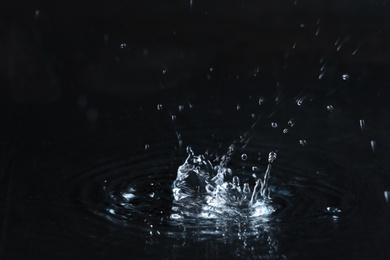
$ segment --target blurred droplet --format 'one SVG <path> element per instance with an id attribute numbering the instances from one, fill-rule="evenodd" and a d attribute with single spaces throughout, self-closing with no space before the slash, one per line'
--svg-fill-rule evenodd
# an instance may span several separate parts
<path id="1" fill-rule="evenodd" d="M 184 111 L 184 106 L 183 105 L 179 105 L 178 109 L 180 112 Z"/>
<path id="2" fill-rule="evenodd" d="M 328 105 L 327 108 L 327 109 L 329 112 L 333 112 L 334 108 L 332 105 Z"/>
<path id="3" fill-rule="evenodd" d="M 243 153 L 241 156 L 241 159 L 244 161 L 246 161 L 248 158 L 247 154 Z"/>
<path id="4" fill-rule="evenodd" d="M 176 121 L 176 115 L 172 115 L 172 117 L 171 115 L 172 121 Z"/>
<path id="5" fill-rule="evenodd" d="M 291 118 L 293 119 L 291 119 L 288 121 L 288 125 L 291 127 L 293 127 L 295 123 L 295 119 Z"/>
<path id="6" fill-rule="evenodd" d="M 264 103 L 264 98 L 262 97 L 260 97 L 258 102 L 260 106 L 261 105 Z"/>
<path id="7" fill-rule="evenodd" d="M 276 159 L 277 157 L 277 153 L 272 151 L 272 152 L 269 153 L 268 161 L 269 163 L 273 163 Z"/>
<path id="8" fill-rule="evenodd" d="M 361 119 L 360 121 L 359 119 L 359 124 L 362 131 L 365 129 L 365 120 Z"/>
<path id="9" fill-rule="evenodd" d="M 125 49 L 127 46 L 127 44 L 125 43 L 121 43 L 120 46 L 121 49 Z"/>
<path id="10" fill-rule="evenodd" d="M 302 139 L 300 140 L 299 141 L 300 145 L 305 146 L 307 143 L 307 141 L 303 139 Z"/>
<path id="11" fill-rule="evenodd" d="M 37 19 L 38 18 L 40 14 L 40 10 L 36 10 L 35 13 L 35 18 Z"/>
<path id="12" fill-rule="evenodd" d="M 390 203 L 390 191 L 384 191 L 384 196 L 387 203 Z"/>
<path id="13" fill-rule="evenodd" d="M 288 133 L 288 129 L 286 127 L 284 130 L 283 128 L 283 133 L 286 134 Z"/>
<path id="14" fill-rule="evenodd" d="M 237 104 L 236 109 L 237 111 L 240 110 L 241 107 L 240 104 Z"/>
<path id="15" fill-rule="evenodd" d="M 158 104 L 157 106 L 157 110 L 161 111 L 163 108 L 162 104 Z"/>
<path id="16" fill-rule="evenodd" d="M 279 125 L 275 122 L 272 122 L 271 125 L 272 128 L 277 128 L 278 126 Z"/>
<path id="17" fill-rule="evenodd" d="M 376 148 L 376 141 L 375 140 L 371 140 L 370 143 L 372 151 L 375 152 Z"/>
<path id="18" fill-rule="evenodd" d="M 350 76 L 347 74 L 343 74 L 342 77 L 343 80 L 346 81 L 350 79 Z"/>
<path id="19" fill-rule="evenodd" d="M 145 144 L 144 148 L 145 150 L 146 151 L 150 149 L 150 145 L 149 144 Z"/>

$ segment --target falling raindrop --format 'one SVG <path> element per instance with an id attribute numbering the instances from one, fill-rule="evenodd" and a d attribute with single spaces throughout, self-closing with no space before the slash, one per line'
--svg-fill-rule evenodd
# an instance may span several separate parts
<path id="1" fill-rule="evenodd" d="M 372 151 L 375 152 L 376 148 L 376 141 L 375 140 L 371 140 L 370 143 Z"/>
<path id="2" fill-rule="evenodd" d="M 183 105 L 179 105 L 178 109 L 180 112 L 184 111 L 184 106 Z"/>
<path id="3" fill-rule="evenodd" d="M 37 19 L 38 18 L 40 14 L 40 10 L 36 10 L 35 13 L 35 18 Z"/>
<path id="4" fill-rule="evenodd" d="M 149 144 L 145 144 L 144 148 L 146 152 L 147 151 L 150 149 L 150 145 Z"/>
<path id="5" fill-rule="evenodd" d="M 390 203 L 390 191 L 384 191 L 384 196 L 387 203 Z"/>
<path id="6" fill-rule="evenodd" d="M 359 124 L 362 131 L 365 129 L 365 120 L 361 119 L 360 121 L 359 119 Z"/>
<path id="7" fill-rule="evenodd" d="M 264 98 L 262 97 L 260 97 L 258 102 L 260 106 L 261 105 L 264 103 Z"/>
<path id="8" fill-rule="evenodd" d="M 288 129 L 286 127 L 284 130 L 283 128 L 283 133 L 286 134 L 288 133 Z"/>
<path id="9" fill-rule="evenodd" d="M 275 122 L 272 122 L 271 124 L 272 128 L 277 128 L 278 126 L 279 125 Z"/>
<path id="10" fill-rule="evenodd" d="M 333 112 L 334 108 L 332 105 L 328 105 L 327 108 L 327 109 L 329 112 Z"/>
<path id="11" fill-rule="evenodd" d="M 166 68 L 165 67 L 162 71 L 163 74 L 165 75 L 167 73 L 168 69 Z"/>
<path id="12" fill-rule="evenodd" d="M 237 111 L 240 110 L 241 107 L 240 104 L 237 104 L 236 109 Z"/>
<path id="13" fill-rule="evenodd" d="M 241 156 L 241 159 L 244 161 L 246 161 L 248 158 L 247 154 L 243 153 Z"/>
<path id="14" fill-rule="evenodd" d="M 295 119 L 293 118 L 289 120 L 288 123 L 289 126 L 292 127 L 295 125 Z"/>
<path id="15" fill-rule="evenodd" d="M 268 162 L 271 163 L 275 161 L 277 157 L 277 153 L 272 151 L 272 152 L 269 153 Z"/>
<path id="16" fill-rule="evenodd" d="M 171 115 L 172 121 L 176 121 L 176 115 L 172 115 L 172 117 Z"/>
<path id="17" fill-rule="evenodd" d="M 163 107 L 162 104 L 158 104 L 157 106 L 157 110 L 160 111 L 164 108 Z"/>
<path id="18" fill-rule="evenodd" d="M 299 141 L 300 145 L 305 146 L 307 143 L 307 141 L 303 139 L 302 139 L 300 140 Z"/>
<path id="19" fill-rule="evenodd" d="M 346 81 L 350 79 L 350 76 L 347 74 L 343 74 L 342 77 L 343 80 Z"/>
<path id="20" fill-rule="evenodd" d="M 121 43 L 120 46 L 121 49 L 126 49 L 127 45 L 126 43 Z"/>

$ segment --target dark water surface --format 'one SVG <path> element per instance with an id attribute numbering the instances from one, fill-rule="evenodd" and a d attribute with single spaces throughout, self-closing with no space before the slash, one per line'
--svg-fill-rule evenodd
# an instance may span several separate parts
<path id="1" fill-rule="evenodd" d="M 168 4 L 119 2 L 108 6 L 84 2 L 75 8 L 71 5 L 24 5 L 20 12 L 31 22 L 12 16 L 6 17 L 0 42 L 4 55 L 1 78 L 0 181 L 0 259 L 278 259 L 386 259 L 390 257 L 390 153 L 388 88 L 390 83 L 390 10 L 388 1 L 300 1 L 261 3 L 254 1 L 231 1 L 217 4 L 193 0 Z M 269 180 L 270 204 L 276 211 L 257 217 L 219 212 L 217 218 L 201 217 L 202 201 L 190 201 L 178 208 L 171 189 L 179 168 L 187 158 L 186 146 L 191 146 L 195 154 L 204 155 L 211 160 L 225 155 L 233 143 L 235 148 L 227 165 L 240 180 L 254 186 L 255 176 L 263 176 L 268 164 L 268 153 L 277 152 Z M 229 208 L 234 212 L 242 212 L 243 208 Z M 9 6 L 10 13 L 16 12 L 16 6 Z"/>

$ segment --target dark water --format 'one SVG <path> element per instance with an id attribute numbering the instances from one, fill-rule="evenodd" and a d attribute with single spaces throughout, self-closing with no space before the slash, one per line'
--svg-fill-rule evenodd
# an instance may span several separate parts
<path id="1" fill-rule="evenodd" d="M 386 94 L 389 83 L 390 8 L 386 1 L 322 2 L 261 3 L 242 1 L 213 4 L 194 0 L 172 4 L 133 4 L 125 1 L 108 7 L 87 2 L 75 9 L 70 5 L 25 5 L 21 10 L 33 23 L 27 23 L 13 16 L 6 18 L 1 44 L 5 57 L 3 61 L 0 150 L 0 211 L 1 229 L 0 258 L 5 259 L 71 259 L 76 258 L 121 259 L 387 259 L 390 255 L 390 224 L 389 105 Z M 172 189 L 179 168 L 187 158 L 187 147 L 191 146 L 195 155 L 204 155 L 214 167 L 219 164 L 231 145 L 235 146 L 225 167 L 253 190 L 256 180 L 264 178 L 270 152 L 276 152 L 277 158 L 272 163 L 268 185 L 270 195 L 265 204 L 267 211 L 255 216 L 248 213 L 248 205 L 231 205 L 204 211 L 205 199 L 175 200 Z"/>

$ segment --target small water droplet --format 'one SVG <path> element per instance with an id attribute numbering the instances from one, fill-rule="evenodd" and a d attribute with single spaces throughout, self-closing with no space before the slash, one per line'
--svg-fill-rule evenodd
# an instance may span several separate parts
<path id="1" fill-rule="evenodd" d="M 302 99 L 298 99 L 297 101 L 296 99 L 296 104 L 299 106 L 301 106 L 303 102 L 303 100 Z"/>
<path id="2" fill-rule="evenodd" d="M 172 117 L 171 115 L 172 121 L 176 121 L 176 115 L 172 115 Z"/>
<path id="3" fill-rule="evenodd" d="M 152 198 L 154 198 L 155 194 L 154 192 L 153 192 L 148 195 Z"/>
<path id="4" fill-rule="evenodd" d="M 293 118 L 289 120 L 288 123 L 289 126 L 292 127 L 295 125 L 295 118 L 294 120 Z"/>
<path id="5" fill-rule="evenodd" d="M 180 112 L 184 111 L 184 106 L 183 105 L 179 105 L 178 109 Z"/>
<path id="6" fill-rule="evenodd" d="M 302 139 L 300 140 L 299 141 L 300 145 L 305 146 L 307 144 L 306 140 Z"/>
<path id="7" fill-rule="evenodd" d="M 351 77 L 347 74 L 343 74 L 342 77 L 342 78 L 344 81 L 348 81 L 350 78 Z"/>
<path id="8" fill-rule="evenodd" d="M 258 171 L 258 167 L 256 166 L 252 166 L 252 171 L 257 172 Z"/>
<path id="9" fill-rule="evenodd" d="M 146 47 L 145 49 L 144 47 L 143 52 L 144 57 L 147 57 L 149 53 L 149 51 Z"/>
<path id="10" fill-rule="evenodd" d="M 331 112 L 335 109 L 334 108 L 332 105 L 328 105 L 327 108 L 328 111 Z"/>
<path id="11" fill-rule="evenodd" d="M 241 159 L 244 161 L 246 161 L 248 158 L 247 154 L 243 153 L 241 156 Z"/>
<path id="12" fill-rule="evenodd" d="M 238 112 L 239 109 L 240 110 L 241 107 L 240 104 L 237 104 L 236 108 Z"/>
<path id="13" fill-rule="evenodd" d="M 210 69 L 210 72 L 213 72 L 214 68 L 212 67 L 210 67 L 209 71 Z"/>
<path id="14" fill-rule="evenodd" d="M 40 10 L 36 10 L 35 13 L 35 18 L 38 18 L 40 14 Z"/>
<path id="15" fill-rule="evenodd" d="M 387 203 L 390 203 L 390 191 L 384 191 L 384 196 Z"/>
<path id="16" fill-rule="evenodd" d="M 158 104 L 157 106 L 157 110 L 160 111 L 164 108 L 163 107 L 162 104 Z"/>
<path id="17" fill-rule="evenodd" d="M 260 106 L 261 105 L 264 103 L 264 98 L 262 97 L 260 97 L 258 102 Z"/>
<path id="18" fill-rule="evenodd" d="M 146 151 L 150 149 L 150 145 L 149 144 L 145 144 L 144 148 L 145 150 Z"/>
<path id="19" fill-rule="evenodd" d="M 304 22 L 303 24 L 302 22 L 300 25 L 301 28 L 304 28 L 305 26 Z"/>
<path id="20" fill-rule="evenodd" d="M 163 74 L 165 75 L 168 71 L 167 67 L 166 69 L 165 67 L 162 71 Z"/>
<path id="21" fill-rule="evenodd" d="M 125 43 L 121 43 L 120 46 L 121 49 L 126 49 L 127 48 L 127 44 Z"/>
<path id="22" fill-rule="evenodd" d="M 286 134 L 288 133 L 288 129 L 286 127 L 284 130 L 283 128 L 283 133 Z"/>
<path id="23" fill-rule="evenodd" d="M 279 125 L 275 122 L 272 122 L 271 125 L 272 128 L 277 128 L 278 126 Z"/>
<path id="24" fill-rule="evenodd" d="M 360 121 L 359 119 L 359 124 L 362 131 L 365 129 L 365 120 L 361 119 Z"/>
<path id="25" fill-rule="evenodd" d="M 277 153 L 272 151 L 271 153 L 270 151 L 268 158 L 268 162 L 270 163 L 274 162 L 277 157 Z"/>
<path id="26" fill-rule="evenodd" d="M 375 152 L 376 148 L 376 141 L 375 140 L 371 140 L 370 143 L 372 151 Z"/>

